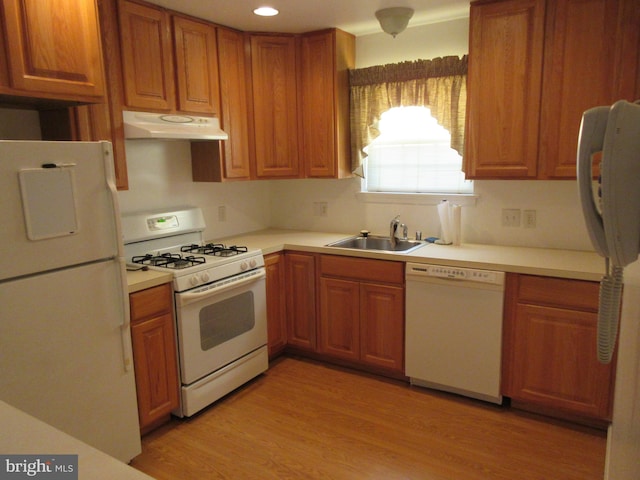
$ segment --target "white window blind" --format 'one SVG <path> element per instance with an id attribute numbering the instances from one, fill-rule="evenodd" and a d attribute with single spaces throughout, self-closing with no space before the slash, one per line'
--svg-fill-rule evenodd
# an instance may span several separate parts
<path id="1" fill-rule="evenodd" d="M 380 135 L 365 149 L 367 156 L 365 163 L 365 178 L 366 192 L 427 193 L 473 193 L 473 182 L 465 180 L 462 170 L 462 157 L 450 147 L 450 134 L 432 117 L 427 107 L 395 107 L 382 114 L 379 124 Z"/>

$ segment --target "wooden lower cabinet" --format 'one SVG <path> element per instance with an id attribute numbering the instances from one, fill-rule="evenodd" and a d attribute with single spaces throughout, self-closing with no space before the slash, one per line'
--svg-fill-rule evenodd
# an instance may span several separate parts
<path id="1" fill-rule="evenodd" d="M 615 373 L 615 358 L 608 366 L 598 362 L 596 352 L 598 292 L 599 284 L 594 282 L 512 274 L 507 275 L 505 315 L 502 395 L 509 397 L 517 406 L 547 414 L 572 419 L 583 419 L 607 422 L 611 419 Z"/>
<path id="2" fill-rule="evenodd" d="M 318 351 L 322 354 L 332 357 L 353 362 L 397 375 L 402 375 L 404 368 L 404 271 L 402 262 L 394 262 L 327 255 L 321 255 L 320 260 L 320 302 Z"/>
<path id="3" fill-rule="evenodd" d="M 268 349 L 269 359 L 273 358 L 282 352 L 286 346 L 287 342 L 286 303 L 286 295 L 285 258 L 283 253 L 266 254 L 265 256 L 267 310 L 268 340 Z"/>
<path id="4" fill-rule="evenodd" d="M 179 406 L 179 387 L 175 338 L 175 325 L 173 309 L 173 293 L 170 283 L 158 286 L 130 294 L 131 329 L 137 392 L 140 429 L 143 434 L 168 420 L 171 412 Z"/>
<path id="5" fill-rule="evenodd" d="M 287 345 L 298 350 L 315 352 L 317 346 L 316 337 L 316 254 L 292 251 L 285 253 L 286 285 Z"/>

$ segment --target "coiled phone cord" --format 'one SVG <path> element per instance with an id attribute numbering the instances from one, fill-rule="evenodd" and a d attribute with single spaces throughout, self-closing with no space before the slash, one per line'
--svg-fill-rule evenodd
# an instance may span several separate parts
<path id="1" fill-rule="evenodd" d="M 602 277 L 600 284 L 598 317 L 597 328 L 598 350 L 598 360 L 600 363 L 607 364 L 611 361 L 616 342 L 623 284 L 623 267 L 613 266 L 610 273 L 609 260 L 607 257 L 605 264 L 606 266 L 606 275 Z"/>

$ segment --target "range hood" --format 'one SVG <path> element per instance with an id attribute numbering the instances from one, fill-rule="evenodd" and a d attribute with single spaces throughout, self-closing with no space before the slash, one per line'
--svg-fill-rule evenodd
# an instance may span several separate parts
<path id="1" fill-rule="evenodd" d="M 123 111 L 124 129 L 125 139 L 162 139 L 211 140 L 227 140 L 229 135 L 220 128 L 220 123 L 218 117 L 205 117 L 177 114 L 162 114 L 145 112 Z"/>

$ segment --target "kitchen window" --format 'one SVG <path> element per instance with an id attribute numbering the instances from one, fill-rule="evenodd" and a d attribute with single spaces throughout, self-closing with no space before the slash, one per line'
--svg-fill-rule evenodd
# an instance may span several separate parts
<path id="1" fill-rule="evenodd" d="M 473 193 L 473 182 L 465 179 L 462 169 L 462 157 L 457 151 L 451 148 L 451 135 L 445 128 L 438 124 L 427 107 L 394 107 L 382 114 L 379 124 L 380 135 L 363 149 L 367 155 L 363 164 L 363 180 L 362 191 L 371 192 L 404 193 L 449 193 L 458 194 Z"/>
<path id="2" fill-rule="evenodd" d="M 466 99 L 467 56 L 459 57 L 452 56 L 427 60 L 421 60 L 357 69 L 350 72 L 352 154 L 352 170 L 363 178 L 363 192 L 414 194 L 472 193 L 472 182 L 464 180 L 462 169 Z"/>

